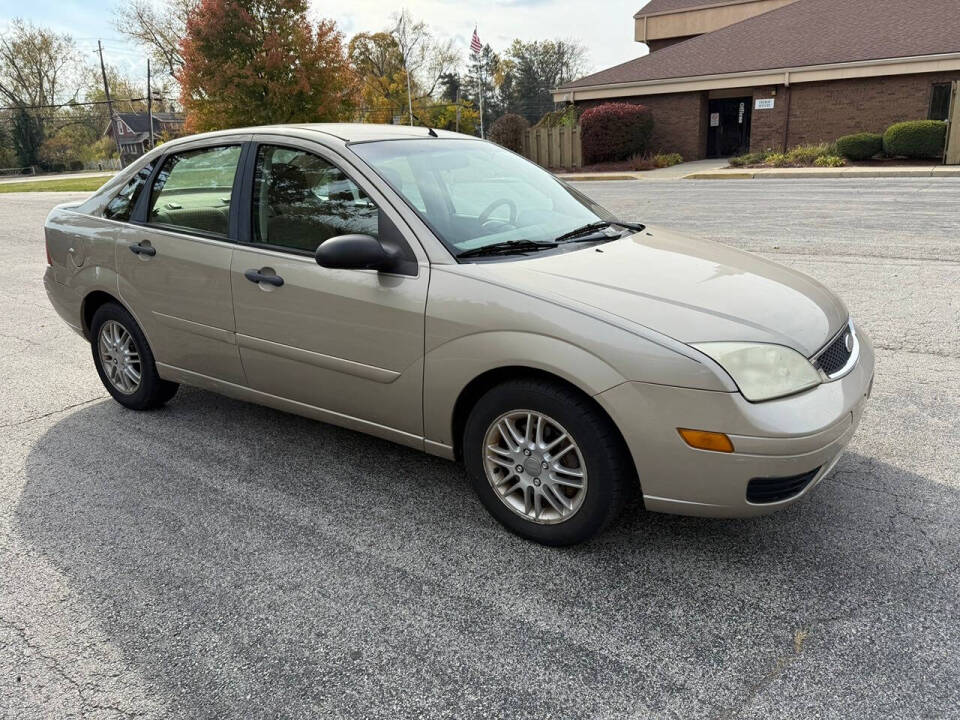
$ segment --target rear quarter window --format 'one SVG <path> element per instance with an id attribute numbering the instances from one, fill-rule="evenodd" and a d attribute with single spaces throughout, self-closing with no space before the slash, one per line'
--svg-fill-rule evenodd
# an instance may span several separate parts
<path id="1" fill-rule="evenodd" d="M 143 188 L 146 184 L 154 168 L 154 162 L 152 161 L 137 172 L 121 189 L 118 193 L 107 205 L 103 212 L 103 216 L 108 219 L 122 221 L 129 221 L 132 211 Z"/>

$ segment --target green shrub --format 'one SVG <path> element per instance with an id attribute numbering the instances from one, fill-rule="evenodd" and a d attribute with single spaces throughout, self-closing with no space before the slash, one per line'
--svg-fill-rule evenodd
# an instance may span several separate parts
<path id="1" fill-rule="evenodd" d="M 824 155 L 816 159 L 814 163 L 815 167 L 843 167 L 846 163 L 843 157 L 835 155 Z"/>
<path id="2" fill-rule="evenodd" d="M 658 153 L 652 159 L 654 167 L 659 168 L 664 168 L 673 166 L 683 162 L 683 157 L 678 153 Z"/>
<path id="3" fill-rule="evenodd" d="M 818 158 L 833 154 L 829 145 L 825 144 L 817 145 L 803 145 L 797 146 L 789 150 L 786 154 L 786 160 L 787 164 L 795 166 L 810 166 L 814 164 Z"/>
<path id="4" fill-rule="evenodd" d="M 577 125 L 580 116 L 582 112 L 580 106 L 569 105 L 559 110 L 546 113 L 534 126 L 538 128 L 563 127 L 572 127 Z"/>
<path id="5" fill-rule="evenodd" d="M 745 155 L 730 158 L 729 163 L 730 167 L 742 167 L 763 164 L 771 153 L 768 151 L 758 151 L 745 154 Z"/>
<path id="6" fill-rule="evenodd" d="M 580 118 L 582 151 L 584 164 L 624 160 L 636 154 L 644 154 L 647 150 L 653 128 L 653 120 L 650 110 L 643 105 L 628 103 L 606 103 L 584 111 Z"/>
<path id="7" fill-rule="evenodd" d="M 868 160 L 883 152 L 883 135 L 876 133 L 863 132 L 855 134 L 843 136 L 836 141 L 837 150 L 838 154 L 851 160 L 857 161 Z"/>
<path id="8" fill-rule="evenodd" d="M 946 136 L 946 122 L 932 120 L 897 123 L 888 128 L 883 137 L 883 148 L 885 153 L 891 156 L 899 156 L 915 159 L 932 159 L 941 158 L 944 152 Z"/>
<path id="9" fill-rule="evenodd" d="M 765 164 L 772 167 L 782 168 L 788 166 L 790 162 L 786 153 L 773 153 L 767 156 L 765 160 Z"/>
<path id="10" fill-rule="evenodd" d="M 642 154 L 638 153 L 631 156 L 627 162 L 629 169 L 633 171 L 647 171 L 655 169 L 654 158 L 648 154 Z"/>
<path id="11" fill-rule="evenodd" d="M 497 119 L 493 124 L 489 132 L 489 139 L 498 144 L 518 154 L 522 154 L 524 136 L 529 127 L 528 121 L 520 115 L 509 113 Z"/>

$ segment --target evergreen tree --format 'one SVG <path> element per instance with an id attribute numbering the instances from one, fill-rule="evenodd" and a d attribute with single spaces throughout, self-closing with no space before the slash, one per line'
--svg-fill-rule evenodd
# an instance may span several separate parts
<path id="1" fill-rule="evenodd" d="M 461 96 L 473 102 L 475 107 L 480 108 L 480 89 L 482 84 L 483 106 L 483 123 L 485 128 L 490 128 L 494 120 L 503 114 L 503 107 L 495 81 L 500 71 L 500 58 L 489 45 L 484 45 L 480 53 L 471 52 L 468 67 L 468 71 L 461 90 Z"/>

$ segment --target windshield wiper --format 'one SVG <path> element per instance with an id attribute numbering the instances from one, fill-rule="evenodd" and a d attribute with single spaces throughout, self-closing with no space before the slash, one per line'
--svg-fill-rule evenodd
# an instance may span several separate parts
<path id="1" fill-rule="evenodd" d="M 645 229 L 645 225 L 637 223 L 632 223 L 616 220 L 610 221 L 602 221 L 590 223 L 574 229 L 555 238 L 554 242 L 561 242 L 568 241 L 583 235 L 615 225 L 639 232 Z"/>
<path id="2" fill-rule="evenodd" d="M 539 251 L 557 247 L 557 242 L 535 242 L 527 240 L 507 240 L 463 251 L 454 256 L 460 258 L 476 257 L 480 256 L 506 254 L 517 253 L 531 251 Z"/>

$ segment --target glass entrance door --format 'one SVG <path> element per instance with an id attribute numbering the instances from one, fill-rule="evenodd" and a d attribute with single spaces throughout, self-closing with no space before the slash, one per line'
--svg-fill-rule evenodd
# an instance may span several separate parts
<path id="1" fill-rule="evenodd" d="M 707 156 L 712 158 L 727 157 L 743 154 L 749 151 L 752 102 L 752 97 L 710 99 L 709 104 Z"/>

